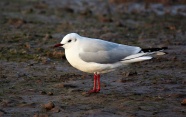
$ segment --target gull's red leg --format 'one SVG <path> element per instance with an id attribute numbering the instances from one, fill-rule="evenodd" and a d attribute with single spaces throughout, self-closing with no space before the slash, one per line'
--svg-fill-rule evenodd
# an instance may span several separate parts
<path id="1" fill-rule="evenodd" d="M 97 92 L 97 88 L 96 90 L 97 84 L 97 74 L 94 74 L 94 83 L 93 90 L 90 90 L 89 93 L 92 93 Z"/>
<path id="2" fill-rule="evenodd" d="M 96 91 L 97 83 L 97 76 L 98 75 L 94 74 L 94 85 L 93 90 Z"/>
<path id="3" fill-rule="evenodd" d="M 100 90 L 100 74 L 97 74 L 97 81 L 98 85 L 96 91 L 97 92 L 101 91 Z"/>

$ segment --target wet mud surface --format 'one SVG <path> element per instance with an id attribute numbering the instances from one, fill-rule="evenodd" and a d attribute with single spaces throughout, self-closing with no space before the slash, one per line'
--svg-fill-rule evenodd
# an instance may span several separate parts
<path id="1" fill-rule="evenodd" d="M 26 117 L 30 116 L 36 117 L 47 116 L 58 117 L 77 116 L 90 117 L 94 116 L 139 117 L 147 116 L 150 117 L 186 117 L 186 112 L 186 84 L 186 6 L 178 4 L 173 4 L 165 5 L 154 3 L 116 3 L 111 0 L 106 2 L 98 0 L 89 2 L 86 0 L 75 1 L 45 0 L 1 0 L 0 5 L 0 85 L 0 116 L 5 117 Z M 137 63 L 110 73 L 101 75 L 101 89 L 100 93 L 88 95 L 85 93 L 92 88 L 93 82 L 93 75 L 81 72 L 72 67 L 66 60 L 64 54 L 64 50 L 61 48 L 53 49 L 53 45 L 60 42 L 63 36 L 71 32 L 75 32 L 81 35 L 90 37 L 99 38 L 117 43 L 140 46 L 144 48 L 155 47 L 162 47 L 167 46 L 166 55 L 157 57 L 149 61 Z"/>

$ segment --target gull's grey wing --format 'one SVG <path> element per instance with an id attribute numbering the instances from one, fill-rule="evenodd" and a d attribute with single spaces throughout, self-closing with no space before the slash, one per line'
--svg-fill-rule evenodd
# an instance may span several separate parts
<path id="1" fill-rule="evenodd" d="M 120 61 L 126 57 L 130 55 L 138 53 L 141 49 L 141 48 L 133 46 L 130 46 L 118 44 L 106 41 L 94 39 L 95 40 L 89 40 L 89 42 L 86 42 L 82 45 L 81 45 L 83 48 L 79 55 L 82 60 L 86 62 L 93 62 L 97 63 L 104 64 L 114 63 Z"/>

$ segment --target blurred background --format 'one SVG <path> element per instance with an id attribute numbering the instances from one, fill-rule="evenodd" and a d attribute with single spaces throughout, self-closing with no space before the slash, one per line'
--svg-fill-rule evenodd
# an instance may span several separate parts
<path id="1" fill-rule="evenodd" d="M 182 44 L 186 44 L 185 37 L 186 19 L 185 21 L 186 13 L 186 0 L 107 0 L 95 0 L 93 1 L 85 0 L 24 0 L 0 0 L 0 22 L 1 28 L 0 32 L 1 38 L 1 50 L 0 57 L 6 59 L 15 59 L 17 58 L 8 57 L 14 54 L 21 56 L 28 53 L 45 55 L 53 57 L 52 52 L 48 50 L 48 46 L 60 41 L 65 34 L 75 32 L 85 36 L 103 39 L 120 43 L 140 46 L 145 47 L 162 46 Z M 34 58 L 32 55 L 27 58 Z M 11 55 L 7 54 L 11 52 Z"/>
<path id="2" fill-rule="evenodd" d="M 186 0 L 0 0 L 0 116 L 8 117 L 12 116 L 21 117 L 26 117 L 31 116 L 36 117 L 61 116 L 116 116 L 139 117 L 145 116 L 174 117 L 185 117 L 186 111 L 185 109 L 186 101 L 181 102 L 186 98 L 186 58 Z M 52 48 L 53 45 L 60 42 L 65 35 L 74 32 L 86 37 L 97 38 L 118 43 L 143 47 L 141 48 L 161 47 L 168 46 L 167 55 L 155 58 L 149 61 L 135 64 L 130 66 L 127 70 L 120 70 L 104 75 L 101 80 L 102 91 L 98 94 L 89 96 L 85 95 L 85 91 L 88 91 L 92 82 L 92 76 L 81 72 L 71 67 L 65 58 L 64 50 L 61 48 Z M 56 108 L 45 109 L 42 105 L 52 101 Z"/>

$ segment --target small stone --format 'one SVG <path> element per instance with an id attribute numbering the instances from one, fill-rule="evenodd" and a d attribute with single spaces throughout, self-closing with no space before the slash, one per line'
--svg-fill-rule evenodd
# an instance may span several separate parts
<path id="1" fill-rule="evenodd" d="M 28 43 L 25 43 L 25 48 L 29 50 L 31 47 L 32 46 Z"/>
<path id="2" fill-rule="evenodd" d="M 54 87 L 59 88 L 64 88 L 64 84 L 62 83 L 58 83 L 60 84 L 55 84 Z"/>
<path id="3" fill-rule="evenodd" d="M 50 96 L 52 96 L 54 94 L 51 92 L 46 93 Z"/>
<path id="4" fill-rule="evenodd" d="M 88 93 L 86 92 L 82 92 L 82 95 L 86 95 Z"/>
<path id="5" fill-rule="evenodd" d="M 60 111 L 59 107 L 54 107 L 56 108 L 52 108 L 51 111 L 52 112 L 56 113 L 60 112 Z"/>
<path id="6" fill-rule="evenodd" d="M 170 30 L 176 30 L 176 27 L 174 25 L 170 25 L 170 26 L 165 27 Z"/>
<path id="7" fill-rule="evenodd" d="M 50 101 L 49 103 L 41 105 L 42 107 L 48 110 L 50 110 L 55 107 L 54 103 Z"/>
<path id="8" fill-rule="evenodd" d="M 86 97 L 90 95 L 88 92 L 83 92 L 81 93 L 83 97 L 84 95 Z"/>
<path id="9" fill-rule="evenodd" d="M 186 99 L 183 99 L 181 103 L 181 105 L 182 105 L 186 106 Z"/>

